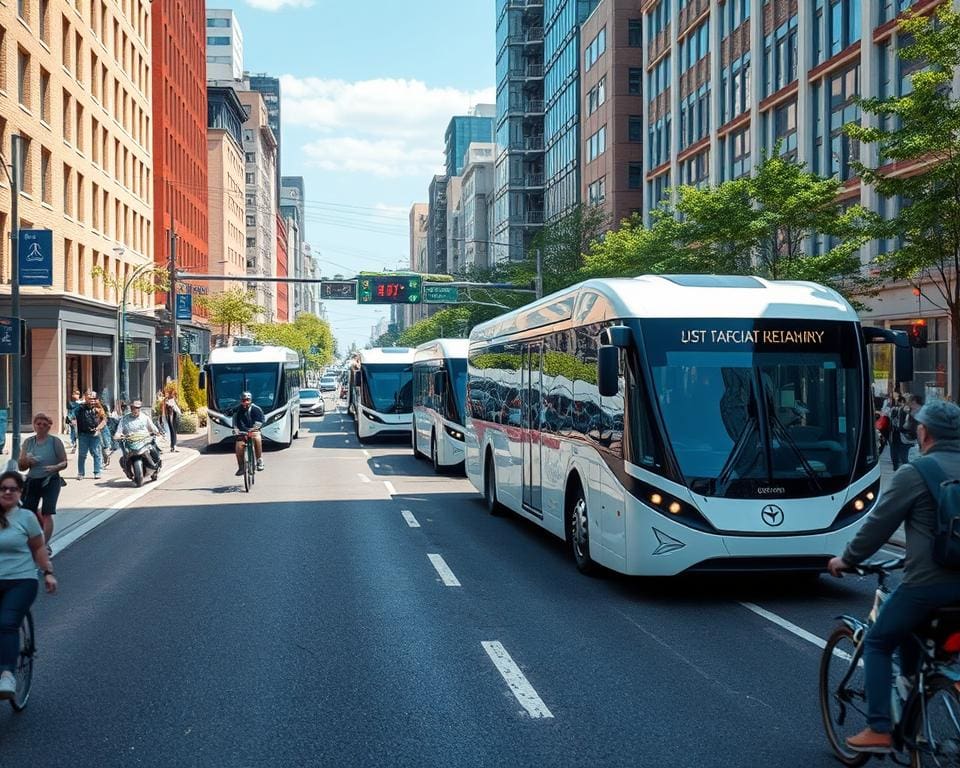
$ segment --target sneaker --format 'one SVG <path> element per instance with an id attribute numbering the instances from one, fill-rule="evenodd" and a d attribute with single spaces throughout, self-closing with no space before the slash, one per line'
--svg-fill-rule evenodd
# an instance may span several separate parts
<path id="1" fill-rule="evenodd" d="M 891 734 L 877 732 L 868 727 L 859 733 L 846 739 L 847 746 L 855 752 L 877 754 L 886 754 L 893 751 L 893 742 Z"/>
<path id="2" fill-rule="evenodd" d="M 244 472 L 243 468 L 241 467 L 236 471 L 235 476 L 243 476 Z"/>
<path id="3" fill-rule="evenodd" d="M 99 474 L 94 474 L 93 477 L 94 480 L 98 480 L 101 479 L 101 475 Z"/>
<path id="4" fill-rule="evenodd" d="M 257 463 L 257 471 L 263 471 L 264 469 L 264 465 L 262 461 L 263 460 L 258 460 Z"/>
<path id="5" fill-rule="evenodd" d="M 75 479 L 79 481 L 84 479 L 84 475 L 80 474 L 78 474 Z"/>
<path id="6" fill-rule="evenodd" d="M 16 680 L 13 674 L 8 671 L 3 671 L 0 675 L 0 699 L 10 699 L 14 698 L 16 691 Z"/>

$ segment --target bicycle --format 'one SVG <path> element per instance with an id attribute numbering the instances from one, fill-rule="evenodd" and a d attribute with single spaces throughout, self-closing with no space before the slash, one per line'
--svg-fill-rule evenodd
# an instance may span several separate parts
<path id="1" fill-rule="evenodd" d="M 253 432 L 241 433 L 238 439 L 242 440 L 245 444 L 244 451 L 243 474 L 245 492 L 249 492 L 255 482 L 256 462 L 254 446 L 252 438 Z"/>
<path id="2" fill-rule="evenodd" d="M 14 674 L 16 681 L 16 689 L 13 697 L 9 700 L 14 712 L 22 712 L 27 704 L 31 690 L 33 666 L 35 654 L 35 643 L 34 624 L 32 613 L 28 610 L 21 624 L 20 631 L 20 652 Z"/>
<path id="3" fill-rule="evenodd" d="M 957 658 L 960 647 L 960 607 L 949 606 L 942 609 L 910 636 L 909 642 L 915 642 L 920 650 L 920 667 L 914 680 L 902 675 L 899 666 L 899 654 L 895 655 L 891 695 L 893 726 L 893 762 L 918 768 L 951 766 L 960 767 L 960 694 L 955 686 L 960 680 L 960 665 Z M 819 697 L 824 726 L 829 743 L 838 759 L 847 766 L 861 766 L 871 757 L 871 753 L 856 752 L 846 745 L 845 738 L 858 732 L 867 725 L 863 653 L 863 640 L 869 627 L 876 621 L 880 608 L 891 593 L 885 581 L 891 572 L 903 568 L 906 558 L 900 557 L 889 561 L 862 564 L 851 569 L 860 576 L 877 575 L 878 583 L 872 608 L 866 621 L 847 615 L 839 616 L 841 623 L 828 638 L 821 658 L 819 674 Z M 847 720 L 852 713 L 850 731 L 846 732 Z M 905 752 L 911 762 L 899 762 Z"/>

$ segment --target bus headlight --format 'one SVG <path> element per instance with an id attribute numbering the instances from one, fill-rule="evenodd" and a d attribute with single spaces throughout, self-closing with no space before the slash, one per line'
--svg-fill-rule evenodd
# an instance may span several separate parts
<path id="1" fill-rule="evenodd" d="M 868 513 L 877 502 L 879 495 L 880 481 L 877 480 L 850 500 L 842 507 L 829 530 L 836 530 L 848 526 Z"/>
<path id="2" fill-rule="evenodd" d="M 375 414 L 365 409 L 364 408 L 362 412 L 364 417 L 373 422 L 378 423 L 385 423 L 382 419 Z"/>
<path id="3" fill-rule="evenodd" d="M 444 429 L 445 433 L 455 440 L 462 442 L 464 441 L 464 435 L 462 431 L 453 428 L 446 425 L 444 425 Z"/>
<path id="4" fill-rule="evenodd" d="M 285 410 L 280 410 L 265 419 L 263 426 L 267 426 L 275 423 L 281 420 L 286 414 Z"/>
<path id="5" fill-rule="evenodd" d="M 218 415 L 208 411 L 208 419 L 214 423 L 221 426 L 228 428 L 232 427 L 232 423 L 231 420 L 223 416 Z"/>

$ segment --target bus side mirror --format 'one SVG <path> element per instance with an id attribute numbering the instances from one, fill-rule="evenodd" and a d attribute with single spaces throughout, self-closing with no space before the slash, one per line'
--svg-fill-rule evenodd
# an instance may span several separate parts
<path id="1" fill-rule="evenodd" d="M 202 390 L 206 390 L 206 372 L 200 370 L 198 380 L 198 388 Z"/>
<path id="2" fill-rule="evenodd" d="M 912 382 L 914 377 L 914 371 L 913 348 L 909 346 L 905 347 L 896 346 L 894 350 L 894 379 L 896 383 Z"/>
<path id="3" fill-rule="evenodd" d="M 865 344 L 884 343 L 894 344 L 893 362 L 894 366 L 894 381 L 898 383 L 912 381 L 914 376 L 913 348 L 906 332 L 871 326 L 862 326 L 861 331 Z"/>
<path id="4" fill-rule="evenodd" d="M 617 395 L 619 391 L 619 348 L 611 345 L 604 345 L 599 347 L 598 358 L 598 389 L 601 397 L 611 397 Z"/>

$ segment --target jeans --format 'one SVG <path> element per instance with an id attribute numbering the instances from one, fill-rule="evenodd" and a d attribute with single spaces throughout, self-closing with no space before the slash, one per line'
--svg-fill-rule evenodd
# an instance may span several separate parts
<path id="1" fill-rule="evenodd" d="M 88 452 L 93 455 L 94 469 L 94 475 L 100 475 L 102 467 L 102 460 L 100 440 L 100 434 L 80 433 L 78 436 L 79 447 L 78 460 L 78 475 L 82 477 L 85 473 L 86 456 Z"/>
<path id="2" fill-rule="evenodd" d="M 14 671 L 19 654 L 19 629 L 23 619 L 36 597 L 38 590 L 38 580 L 34 578 L 0 580 L 0 671 Z"/>
<path id="3" fill-rule="evenodd" d="M 902 669 L 906 675 L 912 673 L 919 659 L 918 650 L 909 638 L 910 633 L 939 607 L 960 602 L 960 576 L 956 581 L 914 586 L 900 584 L 886 600 L 874 625 L 869 628 L 864 639 L 865 692 L 867 700 L 868 724 L 875 732 L 888 733 L 892 730 L 891 716 L 892 654 L 901 644 Z"/>

